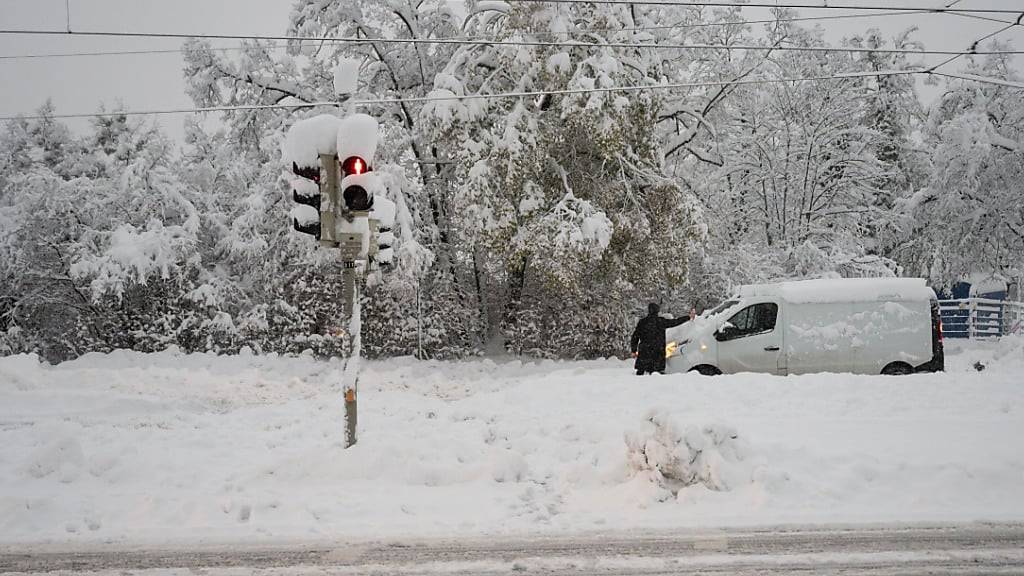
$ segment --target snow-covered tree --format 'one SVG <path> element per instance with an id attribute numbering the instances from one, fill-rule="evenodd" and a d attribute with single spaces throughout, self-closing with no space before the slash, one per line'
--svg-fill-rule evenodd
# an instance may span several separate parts
<path id="1" fill-rule="evenodd" d="M 500 39 L 537 40 L 589 26 L 586 42 L 570 48 L 563 46 L 468 45 L 460 48 L 436 79 L 432 97 L 543 91 L 565 92 L 534 97 L 436 101 L 425 106 L 421 116 L 437 140 L 462 143 L 455 165 L 457 186 L 451 203 L 460 207 L 454 223 L 472 269 L 487 337 L 504 338 L 510 350 L 550 354 L 619 353 L 624 345 L 620 336 L 595 342 L 595 334 L 612 326 L 617 333 L 628 323 L 631 310 L 622 303 L 638 297 L 664 297 L 685 278 L 687 245 L 703 236 L 699 205 L 688 191 L 665 176 L 655 128 L 660 102 L 649 92 L 623 94 L 601 89 L 649 84 L 657 79 L 658 60 L 654 54 L 600 46 L 624 29 L 636 26 L 635 10 L 620 6 L 480 4 L 473 9 L 466 28 L 473 35 L 490 34 Z"/>
<path id="2" fill-rule="evenodd" d="M 906 202 L 905 208 L 912 227 L 905 249 L 913 273 L 923 275 L 948 286 L 964 275 L 976 272 L 999 272 L 1011 277 L 1020 277 L 1024 266 L 1024 108 L 1024 94 L 1018 89 L 967 81 L 949 81 L 942 97 L 930 110 L 925 136 L 933 161 L 929 183 Z M 1009 56 L 994 55 L 967 66 L 967 73 L 1015 82 L 1022 81 Z"/>

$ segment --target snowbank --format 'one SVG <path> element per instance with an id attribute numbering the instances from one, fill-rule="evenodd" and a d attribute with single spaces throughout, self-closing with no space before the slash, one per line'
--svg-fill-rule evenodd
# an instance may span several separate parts
<path id="1" fill-rule="evenodd" d="M 93 354 L 52 368 L 30 356 L 0 357 L 0 543 L 59 542 L 153 544 L 568 532 L 786 523 L 993 520 L 1023 520 L 1024 418 L 1023 356 L 1009 351 L 979 373 L 958 357 L 950 357 L 951 373 L 894 378 L 841 375 L 778 377 L 748 374 L 710 378 L 690 374 L 635 378 L 623 360 L 522 363 L 517 361 L 421 362 L 409 358 L 366 363 L 360 383 L 360 441 L 353 449 L 343 450 L 343 404 L 336 375 L 341 365 L 305 357 L 184 355 L 173 352 Z"/>

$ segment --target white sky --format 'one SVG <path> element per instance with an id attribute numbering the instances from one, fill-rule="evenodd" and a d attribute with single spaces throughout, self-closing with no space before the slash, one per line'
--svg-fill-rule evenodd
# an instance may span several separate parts
<path id="1" fill-rule="evenodd" d="M 193 104 L 184 93 L 181 55 L 173 54 L 24 59 L 0 59 L 0 78 L 5 89 L 0 92 L 0 117 L 31 112 L 50 97 L 60 113 L 87 113 L 122 102 L 130 109 L 147 109 L 188 107 Z M 284 34 L 291 6 L 290 0 L 69 0 L 72 29 L 80 31 L 100 30 L 111 31 L 235 34 L 248 35 Z M 832 42 L 875 26 L 890 36 L 909 26 L 916 25 L 921 29 L 916 37 L 932 49 L 965 49 L 976 39 L 1004 25 L 945 14 L 910 14 L 820 23 Z M 176 49 L 182 44 L 179 40 L 14 35 L 0 35 L 0 55 L 127 50 Z M 0 29 L 65 29 L 65 0 L 0 0 Z M 840 0 L 844 3 L 884 7 L 888 5 L 935 7 L 947 4 L 950 0 Z M 1024 9 L 1024 0 L 962 0 L 956 7 Z M 181 137 L 183 115 L 159 116 L 158 120 L 173 137 Z M 1017 26 L 998 37 L 1024 48 L 1024 26 Z M 770 18 L 766 10 L 747 9 L 750 19 Z M 841 11 L 804 11 L 804 15 L 833 15 Z M 936 93 L 936 88 L 923 88 L 926 99 Z M 217 46 L 233 46 L 238 42 L 220 41 Z M 86 126 L 86 121 L 69 123 L 74 127 Z M 937 63 L 942 57 L 931 57 L 925 60 Z M 1004 20 L 1013 20 L 1007 15 L 993 15 Z M 1017 64 L 1024 68 L 1024 56 Z"/>

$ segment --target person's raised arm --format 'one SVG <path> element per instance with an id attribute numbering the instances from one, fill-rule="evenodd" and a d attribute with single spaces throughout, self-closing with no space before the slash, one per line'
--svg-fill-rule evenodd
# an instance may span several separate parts
<path id="1" fill-rule="evenodd" d="M 689 317 L 684 316 L 684 317 L 672 319 L 661 319 L 664 324 L 664 328 L 670 328 L 678 326 L 690 320 Z"/>

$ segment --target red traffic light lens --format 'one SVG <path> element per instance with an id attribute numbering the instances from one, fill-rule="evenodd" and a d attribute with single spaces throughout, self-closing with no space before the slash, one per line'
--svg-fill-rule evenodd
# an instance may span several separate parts
<path id="1" fill-rule="evenodd" d="M 360 157 L 355 156 L 346 158 L 342 164 L 342 169 L 345 175 L 358 175 L 369 171 L 369 168 L 366 162 Z"/>

